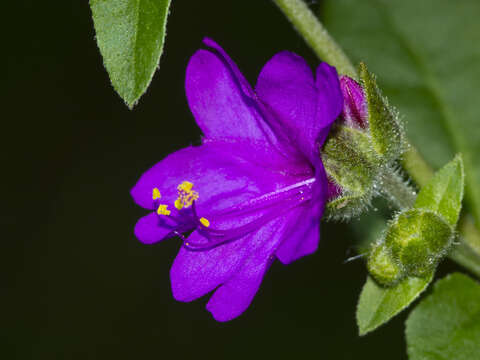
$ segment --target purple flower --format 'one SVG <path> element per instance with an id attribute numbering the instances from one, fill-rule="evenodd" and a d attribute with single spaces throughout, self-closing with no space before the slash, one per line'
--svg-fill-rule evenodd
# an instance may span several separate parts
<path id="1" fill-rule="evenodd" d="M 262 69 L 254 92 L 234 63 L 219 45 L 209 39 L 204 39 L 209 50 L 198 50 L 191 58 L 186 71 L 186 93 L 191 111 L 204 135 L 201 146 L 183 149 L 171 154 L 143 174 L 131 192 L 136 204 L 154 211 L 139 220 L 134 233 L 141 242 L 149 244 L 178 235 L 183 243 L 170 271 L 171 285 L 174 298 L 180 301 L 191 301 L 215 290 L 206 307 L 218 321 L 228 321 L 238 316 L 249 306 L 269 266 L 276 256 L 284 265 L 315 251 L 319 241 L 319 224 L 328 194 L 326 174 L 319 153 L 332 124 L 342 110 L 343 100 L 336 69 L 325 63 L 320 64 L 314 78 L 310 69 L 301 57 L 287 51 L 276 54 Z"/>

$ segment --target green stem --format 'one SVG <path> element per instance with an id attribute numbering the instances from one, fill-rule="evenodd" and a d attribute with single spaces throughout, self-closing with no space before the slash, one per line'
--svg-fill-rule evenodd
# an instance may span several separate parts
<path id="1" fill-rule="evenodd" d="M 314 13 L 308 7 L 303 0 L 272 0 L 277 5 L 316 54 L 319 58 L 335 66 L 340 74 L 344 74 L 357 79 L 357 74 L 354 66 L 338 44 L 334 40 L 323 26 L 318 20 Z"/>
<path id="2" fill-rule="evenodd" d="M 418 151 L 413 145 L 409 144 L 406 151 L 403 155 L 401 162 L 404 169 L 410 176 L 419 187 L 423 187 L 430 179 L 434 173 L 430 166 L 426 162 L 422 157 Z"/>
<path id="3" fill-rule="evenodd" d="M 416 197 L 416 192 L 412 187 L 407 184 L 399 172 L 391 168 L 387 168 L 381 175 L 379 187 L 383 195 L 388 199 L 390 203 L 397 207 L 399 209 L 407 209 L 412 207 L 415 201 Z"/>
<path id="4" fill-rule="evenodd" d="M 357 73 L 349 58 L 345 54 L 339 45 L 337 44 L 303 0 L 273 0 L 320 59 L 326 61 L 337 68 L 338 72 L 358 79 Z M 450 258 L 479 276 L 480 276 L 480 233 L 470 216 L 464 214 L 460 220 L 459 229 L 460 235 L 459 239 L 460 243 L 450 255 Z M 384 173 L 382 177 L 382 191 L 391 202 L 400 209 L 410 207 L 415 202 L 415 193 L 412 189 L 401 177 L 397 172 L 391 170 Z M 415 182 L 420 187 L 424 186 L 433 175 L 433 171 L 417 150 L 411 144 L 402 159 L 402 166 L 407 173 Z"/>

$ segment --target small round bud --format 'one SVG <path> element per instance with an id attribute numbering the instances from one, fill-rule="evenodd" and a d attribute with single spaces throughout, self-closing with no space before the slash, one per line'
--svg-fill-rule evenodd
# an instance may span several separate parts
<path id="1" fill-rule="evenodd" d="M 403 277 L 403 271 L 399 265 L 394 261 L 387 247 L 382 243 L 377 243 L 372 249 L 368 258 L 367 267 L 370 274 L 379 284 L 386 286 L 393 286 L 399 282 Z"/>
<path id="2" fill-rule="evenodd" d="M 432 212 L 419 209 L 410 209 L 400 214 L 391 224 L 385 238 L 385 244 L 390 250 L 393 260 L 403 267 L 408 276 L 424 276 L 433 271 L 440 259 L 445 256 L 446 252 L 452 243 L 453 232 L 449 224 L 440 217 Z"/>

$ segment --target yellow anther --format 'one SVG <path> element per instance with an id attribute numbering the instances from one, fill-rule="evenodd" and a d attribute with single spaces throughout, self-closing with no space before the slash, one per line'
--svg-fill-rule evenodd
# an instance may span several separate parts
<path id="1" fill-rule="evenodd" d="M 181 199 L 179 198 L 175 200 L 174 205 L 176 209 L 181 210 L 183 207 L 184 206 Z"/>
<path id="2" fill-rule="evenodd" d="M 194 184 L 188 181 L 184 181 L 179 185 L 178 185 L 177 189 L 182 192 L 189 193 L 190 193 L 192 189 Z"/>
<path id="3" fill-rule="evenodd" d="M 175 202 L 175 207 L 180 211 L 183 207 L 187 208 L 191 206 L 193 202 L 199 198 L 199 196 L 197 192 L 192 190 L 194 185 L 194 184 L 188 181 L 184 181 L 177 187 L 178 193 L 178 197 L 176 201 Z"/>
<path id="4" fill-rule="evenodd" d="M 161 198 L 161 194 L 158 188 L 153 188 L 152 193 L 152 199 L 155 200 L 159 199 Z"/>
<path id="5" fill-rule="evenodd" d="M 160 204 L 157 210 L 157 214 L 160 215 L 165 215 L 167 216 L 171 214 L 171 212 L 172 211 L 168 210 L 168 205 Z"/>
<path id="6" fill-rule="evenodd" d="M 202 216 L 199 220 L 202 225 L 206 227 L 209 227 L 210 225 L 210 224 L 209 220 L 203 217 Z"/>
<path id="7" fill-rule="evenodd" d="M 184 196 L 183 199 L 182 199 L 185 206 L 186 207 L 188 207 L 192 205 L 193 201 L 198 199 L 199 197 L 198 193 L 194 191 L 193 191 Z"/>

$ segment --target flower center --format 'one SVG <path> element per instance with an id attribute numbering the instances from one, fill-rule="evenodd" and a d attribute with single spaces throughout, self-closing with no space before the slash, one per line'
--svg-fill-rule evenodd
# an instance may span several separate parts
<path id="1" fill-rule="evenodd" d="M 239 225 L 220 228 L 205 217 L 200 217 L 197 213 L 196 201 L 199 197 L 199 193 L 193 190 L 194 183 L 186 181 L 177 186 L 178 196 L 173 205 L 177 210 L 174 215 L 169 209 L 167 204 L 160 204 L 161 195 L 158 188 L 154 188 L 152 192 L 152 198 L 156 204 L 158 216 L 167 216 L 177 224 L 168 235 L 177 235 L 183 240 L 184 246 L 191 250 L 206 250 L 240 238 L 245 235 L 260 228 L 264 224 L 280 216 L 288 214 L 293 208 L 311 199 L 312 194 L 311 190 L 316 178 L 309 179 L 281 188 L 227 208 L 220 213 L 217 220 L 228 218 Z M 196 230 L 205 238 L 200 242 L 192 242 L 185 238 L 184 234 Z"/>

